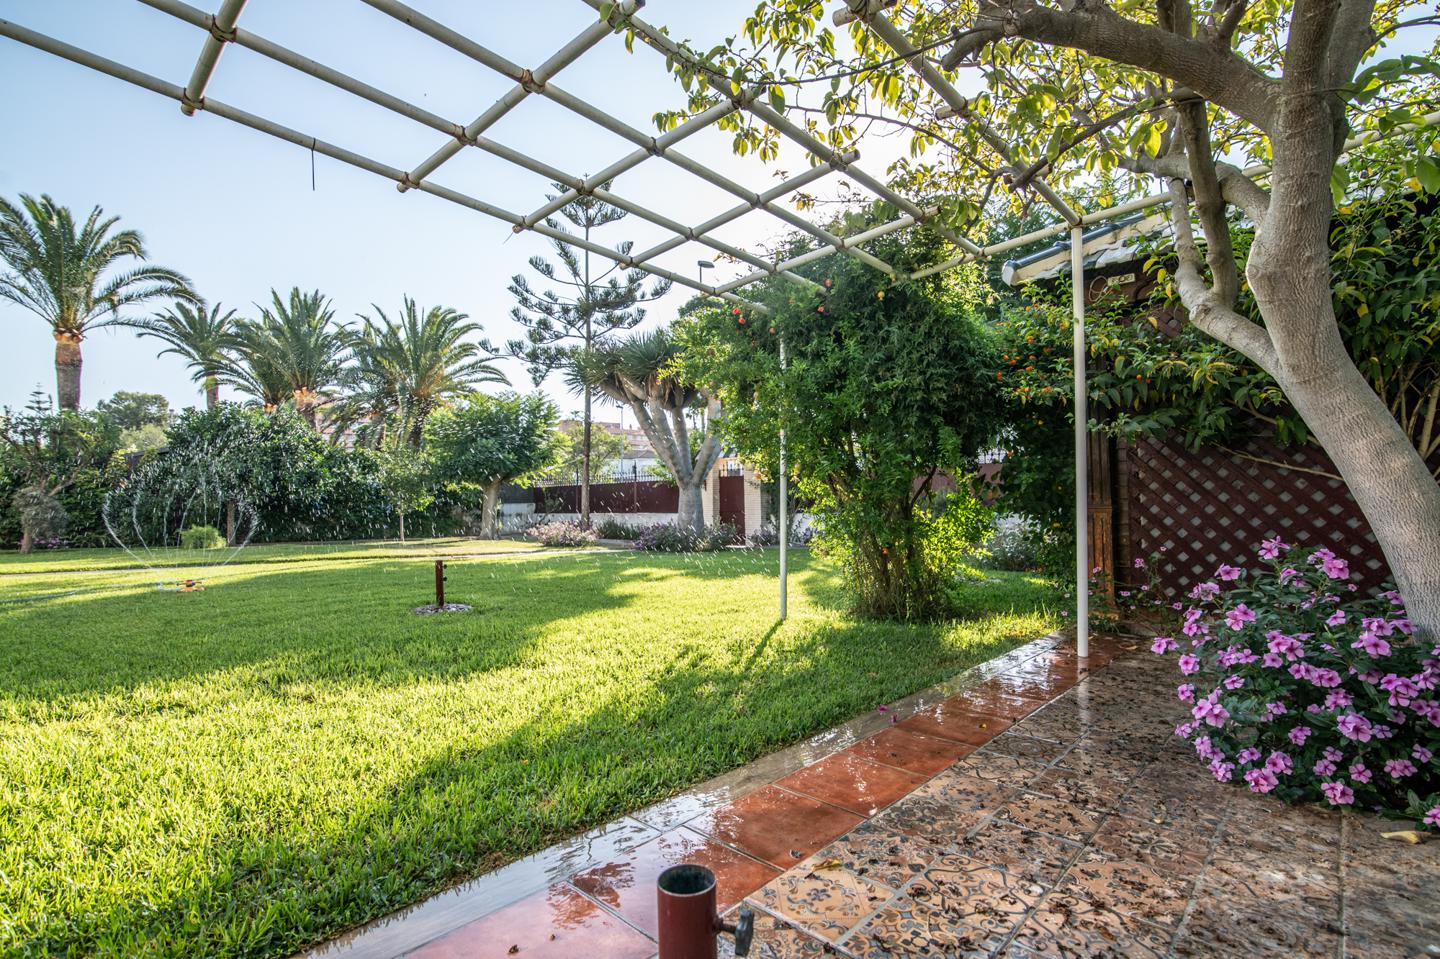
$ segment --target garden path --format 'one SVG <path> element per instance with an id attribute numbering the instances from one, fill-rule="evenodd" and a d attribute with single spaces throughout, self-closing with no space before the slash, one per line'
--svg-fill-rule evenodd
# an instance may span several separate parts
<path id="1" fill-rule="evenodd" d="M 1174 698 L 1171 667 L 1135 640 L 1100 635 L 1083 665 L 1055 636 L 1031 643 L 947 683 L 442 895 L 313 951 L 318 957 L 477 957 L 650 959 L 656 952 L 655 878 L 666 865 L 700 861 L 717 873 L 720 907 L 731 914 L 746 900 L 756 912 L 755 957 L 902 957 L 1408 957 L 1440 954 L 1440 919 L 1432 905 L 1440 880 L 1440 844 L 1408 845 L 1379 837 L 1386 824 L 1367 815 L 1293 806 L 1214 782 L 1171 729 L 1187 712 Z"/>

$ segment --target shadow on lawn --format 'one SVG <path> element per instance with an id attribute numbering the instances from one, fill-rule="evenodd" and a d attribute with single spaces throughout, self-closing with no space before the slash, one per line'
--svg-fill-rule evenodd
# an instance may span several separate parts
<path id="1" fill-rule="evenodd" d="M 185 594 L 155 590 L 144 577 L 127 585 L 0 606 L 0 698 L 51 704 L 72 697 L 120 693 L 144 684 L 180 681 L 235 669 L 254 669 L 256 682 L 266 689 L 301 683 L 396 683 L 493 670 L 513 665 L 558 621 L 635 605 L 638 585 L 700 574 L 711 597 L 726 595 L 727 583 L 768 571 L 762 553 L 695 561 L 680 557 L 646 557 L 625 553 L 564 555 L 539 559 L 453 562 L 448 568 L 447 599 L 474 605 L 471 614 L 417 617 L 410 610 L 433 600 L 433 566 L 400 560 L 342 561 L 301 569 L 252 566 L 218 572 L 204 592 Z"/>
<path id="2" fill-rule="evenodd" d="M 633 696 L 610 699 L 544 735 L 531 725 L 478 749 L 446 749 L 322 834 L 294 834 L 283 827 L 211 847 L 208 874 L 183 877 L 171 899 L 143 895 L 131 901 L 98 904 L 89 916 L 62 918 L 71 932 L 34 940 L 41 950 L 120 953 L 142 940 L 149 955 L 281 957 L 418 900 L 464 878 L 484 872 L 706 779 L 873 707 L 873 671 L 887 654 L 855 625 L 820 630 L 764 659 L 759 668 L 719 667 L 700 651 L 686 653 L 648 686 L 640 707 Z M 909 630 L 921 656 L 951 657 L 938 630 Z M 134 939 L 115 948 L 95 941 L 101 930 L 122 930 Z M 968 652 L 973 662 L 995 655 L 1014 643 L 996 643 L 992 650 Z M 916 685 L 934 677 L 907 675 L 901 682 Z"/>

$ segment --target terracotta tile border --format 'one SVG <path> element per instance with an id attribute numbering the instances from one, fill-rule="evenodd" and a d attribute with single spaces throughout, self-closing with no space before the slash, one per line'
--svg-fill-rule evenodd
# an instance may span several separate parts
<path id="1" fill-rule="evenodd" d="M 571 951 L 625 938 L 628 955 L 638 935 L 651 938 L 642 911 L 625 904 L 636 895 L 650 894 L 654 877 L 625 873 L 629 899 L 598 879 L 655 859 L 638 854 L 664 836 L 678 842 L 680 828 L 698 846 L 721 850 L 716 864 L 743 874 L 752 887 L 727 890 L 731 902 L 755 893 L 778 868 L 788 869 L 901 799 L 923 789 L 958 760 L 1109 663 L 1119 652 L 1115 642 L 1095 636 L 1088 662 L 1081 665 L 1060 632 L 1033 641 L 887 707 L 885 712 L 874 711 L 699 785 L 686 792 L 471 880 L 303 953 L 306 959 L 388 959 L 413 954 L 448 955 L 452 948 L 477 956 L 509 955 L 511 928 L 527 928 L 558 901 L 575 924 L 562 927 Z M 858 769 L 873 773 L 871 785 L 847 789 L 843 774 Z M 808 816 L 784 816 L 785 806 L 806 808 Z M 527 954 L 548 955 L 544 938 Z"/>

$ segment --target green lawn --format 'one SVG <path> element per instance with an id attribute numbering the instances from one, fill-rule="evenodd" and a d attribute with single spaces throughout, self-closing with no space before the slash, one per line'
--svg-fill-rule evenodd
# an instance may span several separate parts
<path id="1" fill-rule="evenodd" d="M 394 540 L 315 543 L 254 544 L 239 550 L 183 551 L 178 549 L 158 550 L 152 554 L 132 553 L 119 549 L 81 549 L 37 552 L 27 556 L 13 550 L 0 550 L 0 574 L 135 569 L 146 567 L 179 567 L 191 564 L 213 565 L 220 562 L 232 564 L 287 562 L 318 559 L 399 558 L 452 558 L 538 550 L 541 546 L 534 541 L 505 539 L 497 540 L 452 537 L 411 540 L 404 543 Z"/>
<path id="2" fill-rule="evenodd" d="M 284 563 L 254 562 L 207 572 L 205 592 L 160 592 L 150 571 L 14 574 L 25 565 L 12 557 L 0 580 L 0 955 L 280 956 L 614 817 L 929 684 L 1056 627 L 1052 592 L 1038 580 L 1008 573 L 962 587 L 963 618 L 927 627 L 864 623 L 847 616 L 836 570 L 802 553 L 794 557 L 790 622 L 774 627 L 774 551 L 666 557 L 601 551 L 458 560 L 450 567 L 450 596 L 476 606 L 467 616 L 415 617 L 409 609 L 427 600 L 434 573 L 425 562 L 393 557 L 303 559 L 297 547 Z"/>

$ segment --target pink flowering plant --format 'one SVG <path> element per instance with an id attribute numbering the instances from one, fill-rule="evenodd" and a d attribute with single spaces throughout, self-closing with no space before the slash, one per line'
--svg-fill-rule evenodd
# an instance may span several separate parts
<path id="1" fill-rule="evenodd" d="M 1191 707 L 1191 719 L 1177 727 L 1176 734 L 1190 741 L 1217 780 L 1246 784 L 1251 791 L 1276 795 L 1291 802 L 1314 800 L 1399 814 L 1432 828 L 1440 828 L 1440 648 L 1420 642 L 1407 618 L 1401 596 L 1393 588 L 1371 598 L 1359 595 L 1346 560 L 1327 549 L 1295 549 L 1276 538 L 1264 541 L 1255 571 L 1221 565 L 1212 580 L 1195 585 L 1182 609 L 1183 621 L 1177 635 L 1156 637 L 1154 652 L 1175 657 L 1183 678 L 1176 695 Z"/>

